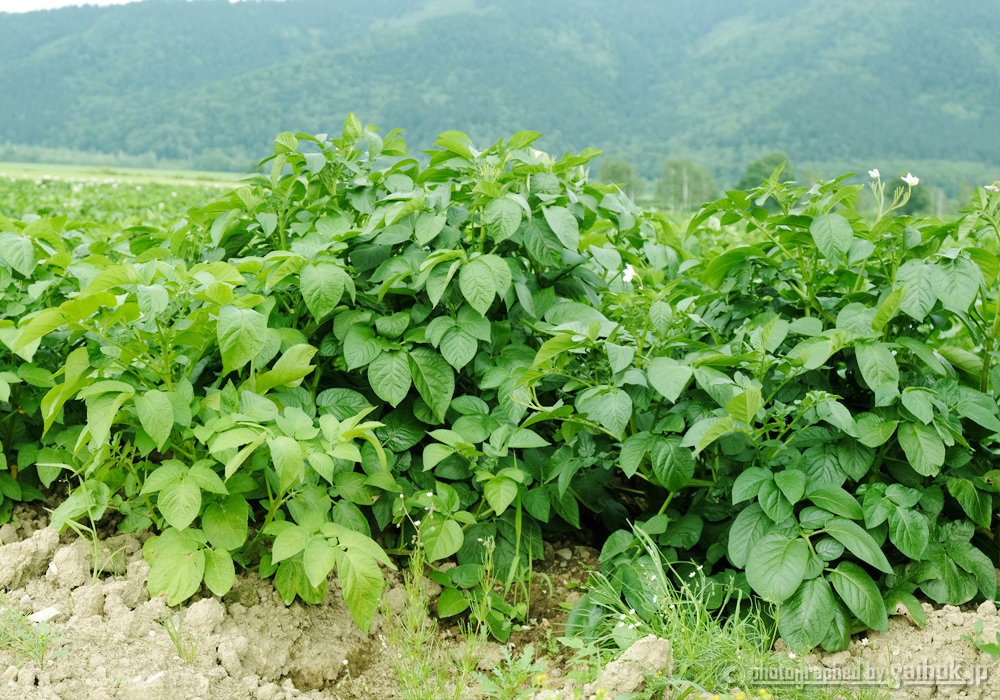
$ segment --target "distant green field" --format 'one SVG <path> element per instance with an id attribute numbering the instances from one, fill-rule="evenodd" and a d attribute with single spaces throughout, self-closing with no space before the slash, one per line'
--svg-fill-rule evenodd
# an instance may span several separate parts
<path id="1" fill-rule="evenodd" d="M 167 184 L 173 183 L 230 185 L 241 177 L 238 173 L 222 172 L 95 166 L 71 165 L 36 163 L 0 162 L 0 175 L 11 177 L 50 177 L 56 179 L 76 179 L 99 178 L 116 179 L 131 182 L 153 182 Z"/>

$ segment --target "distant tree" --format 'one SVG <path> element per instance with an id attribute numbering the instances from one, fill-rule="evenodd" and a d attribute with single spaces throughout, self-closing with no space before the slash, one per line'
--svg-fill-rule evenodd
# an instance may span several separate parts
<path id="1" fill-rule="evenodd" d="M 641 180 L 637 169 L 635 165 L 623 159 L 619 160 L 607 156 L 602 162 L 599 173 L 599 179 L 602 183 L 619 185 L 628 197 L 632 199 L 641 194 Z"/>
<path id="2" fill-rule="evenodd" d="M 686 210 L 716 198 L 719 191 L 713 174 L 701 165 L 692 161 L 671 159 L 666 162 L 661 179 L 656 184 L 656 198 L 659 205 L 673 209 Z"/>
<path id="3" fill-rule="evenodd" d="M 770 177 L 776 168 L 784 163 L 784 168 L 779 178 L 780 182 L 787 182 L 795 179 L 794 171 L 787 153 L 776 151 L 752 162 L 747 166 L 746 173 L 736 185 L 736 189 L 747 191 L 759 186 Z"/>

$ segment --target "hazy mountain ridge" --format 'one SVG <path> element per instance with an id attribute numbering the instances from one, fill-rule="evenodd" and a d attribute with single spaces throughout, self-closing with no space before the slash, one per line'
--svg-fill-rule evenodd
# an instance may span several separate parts
<path id="1" fill-rule="evenodd" d="M 0 17 L 8 43 L 0 46 L 0 94 L 16 96 L 0 101 L 0 142 L 156 155 L 183 160 L 207 153 L 221 164 L 247 162 L 265 153 L 277 130 L 324 132 L 338 130 L 348 110 L 384 128 L 402 127 L 413 150 L 430 147 L 435 133 L 454 127 L 486 142 L 524 128 L 546 133 L 542 146 L 557 152 L 594 146 L 637 163 L 644 174 L 654 178 L 668 157 L 690 157 L 707 164 L 726 180 L 763 152 L 780 147 L 797 162 L 945 160 L 1000 165 L 1000 0 L 967 0 L 946 5 L 915 0 L 843 0 L 837 3 L 752 0 L 699 4 L 675 0 L 629 0 L 613 5 L 592 0 L 478 0 L 288 0 L 284 3 L 155 1 L 109 8 L 75 8 Z"/>

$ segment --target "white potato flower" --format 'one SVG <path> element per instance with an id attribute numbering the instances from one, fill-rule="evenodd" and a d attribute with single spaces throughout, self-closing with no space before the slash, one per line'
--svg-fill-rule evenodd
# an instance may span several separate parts
<path id="1" fill-rule="evenodd" d="M 874 179 L 879 179 L 880 175 L 878 168 L 871 170 L 868 173 L 870 177 Z"/>
<path id="2" fill-rule="evenodd" d="M 919 179 L 908 172 L 907 175 L 901 178 L 905 183 L 911 187 L 915 186 L 919 183 Z"/>

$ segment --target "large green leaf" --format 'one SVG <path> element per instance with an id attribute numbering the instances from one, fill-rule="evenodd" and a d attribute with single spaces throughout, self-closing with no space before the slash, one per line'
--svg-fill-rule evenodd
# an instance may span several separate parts
<path id="1" fill-rule="evenodd" d="M 207 505 L 201 517 L 201 525 L 209 542 L 216 547 L 228 550 L 234 550 L 240 547 L 245 543 L 248 533 L 248 521 L 250 513 L 250 508 L 245 498 L 238 494 L 233 494 L 218 502 Z"/>
<path id="2" fill-rule="evenodd" d="M 498 243 L 512 236 L 520 226 L 524 212 L 522 205 L 510 196 L 504 196 L 490 201 L 485 208 L 485 220 L 487 231 L 492 238 Z"/>
<path id="3" fill-rule="evenodd" d="M 157 500 L 157 508 L 167 522 L 174 528 L 181 529 L 187 528 L 201 510 L 202 498 L 201 490 L 194 480 L 185 478 L 168 483 L 159 493 Z"/>
<path id="4" fill-rule="evenodd" d="M 454 373 L 451 366 L 438 354 L 427 348 L 415 348 L 409 352 L 410 367 L 413 383 L 421 397 L 439 419 L 443 421 L 447 410 L 454 394 L 455 386 Z"/>
<path id="5" fill-rule="evenodd" d="M 172 404 L 166 393 L 156 390 L 151 390 L 142 395 L 135 397 L 134 402 L 138 418 L 144 430 L 153 440 L 159 450 L 161 450 L 169 437 L 174 423 L 174 413 Z"/>
<path id="6" fill-rule="evenodd" d="M 693 375 L 693 369 L 673 359 L 665 357 L 657 357 L 651 361 L 647 372 L 650 385 L 671 402 L 676 402 L 679 397 L 690 381 Z"/>
<path id="7" fill-rule="evenodd" d="M 763 406 L 763 400 L 761 392 L 757 387 L 751 386 L 735 396 L 727 403 L 726 408 L 727 413 L 734 419 L 740 421 L 749 426 L 753 426 L 756 414 Z"/>
<path id="8" fill-rule="evenodd" d="M 978 294 L 983 281 L 982 272 L 975 264 L 960 256 L 954 259 L 943 258 L 930 266 L 930 283 L 935 293 L 945 307 L 961 312 L 966 312 Z"/>
<path id="9" fill-rule="evenodd" d="M 410 367 L 407 355 L 401 351 L 383 353 L 368 365 L 368 377 L 371 387 L 382 400 L 386 401 L 395 407 L 404 400 L 409 392 L 412 382 Z"/>
<path id="10" fill-rule="evenodd" d="M 887 631 L 889 627 L 886 609 L 877 585 L 863 569 L 854 563 L 845 561 L 840 563 L 835 570 L 829 573 L 828 577 L 837 593 L 854 615 L 872 630 Z"/>
<path id="11" fill-rule="evenodd" d="M 482 259 L 476 259 L 463 266 L 459 275 L 459 285 L 463 295 L 470 305 L 480 313 L 485 315 L 489 310 L 498 291 L 496 278 L 490 265 Z"/>
<path id="12" fill-rule="evenodd" d="M 749 557 L 749 553 L 755 545 L 770 529 L 773 525 L 772 521 L 758 503 L 754 502 L 739 512 L 730 527 L 728 539 L 728 558 L 733 565 L 739 568 L 744 568 Z"/>
<path id="13" fill-rule="evenodd" d="M 849 550 L 863 561 L 887 573 L 891 573 L 892 569 L 882 550 L 878 544 L 866 530 L 853 521 L 842 517 L 837 517 L 830 520 L 825 527 L 826 532 L 840 542 Z"/>
<path id="14" fill-rule="evenodd" d="M 898 395 L 899 370 L 891 351 L 884 343 L 860 343 L 854 347 L 859 368 L 866 383 L 875 393 L 875 406 L 886 406 L 891 404 Z"/>
<path id="15" fill-rule="evenodd" d="M 377 611 L 385 584 L 385 580 L 376 560 L 368 552 L 353 546 L 346 546 L 338 560 L 338 578 L 343 594 L 345 603 L 355 621 L 364 632 L 368 633 L 372 621 Z"/>
<path id="16" fill-rule="evenodd" d="M 755 592 L 771 602 L 781 602 L 792 596 L 799 587 L 805 576 L 810 554 L 808 544 L 802 539 L 798 537 L 791 538 L 781 532 L 773 532 L 762 537 L 753 547 L 746 565 L 747 580 Z"/>
<path id="17" fill-rule="evenodd" d="M 921 259 L 908 260 L 897 271 L 896 282 L 907 289 L 898 309 L 918 322 L 923 321 L 936 303 L 937 297 L 931 284 L 929 271 L 930 267 Z"/>
<path id="18" fill-rule="evenodd" d="M 993 497 L 988 493 L 979 490 L 971 480 L 962 478 L 948 478 L 946 483 L 949 492 L 959 503 L 972 521 L 985 528 L 989 529 L 991 525 Z"/>
<path id="19" fill-rule="evenodd" d="M 817 247 L 825 258 L 833 262 L 839 262 L 844 259 L 851 247 L 854 237 L 850 222 L 838 213 L 817 215 L 813 220 L 809 230 Z"/>
<path id="20" fill-rule="evenodd" d="M 627 426 L 632 415 L 633 406 L 630 396 L 623 390 L 611 387 L 596 387 L 580 394 L 576 401 L 576 407 L 579 412 L 587 415 L 589 419 L 599 424 L 616 436 L 621 436 Z"/>
<path id="21" fill-rule="evenodd" d="M 575 216 L 562 206 L 554 206 L 550 207 L 543 207 L 543 215 L 550 228 L 562 244 L 567 248 L 575 252 L 579 249 L 580 238 L 579 225 Z"/>
<path id="22" fill-rule="evenodd" d="M 926 516 L 908 507 L 897 506 L 889 511 L 889 521 L 890 525 L 889 536 L 890 540 L 904 555 L 914 560 L 920 560 L 927 548 L 929 539 L 929 523 Z"/>
<path id="23" fill-rule="evenodd" d="M 336 264 L 319 262 L 303 267 L 299 274 L 300 280 L 300 291 L 308 309 L 317 322 L 324 320 L 333 312 L 341 300 L 346 284 L 351 281 L 346 272 Z"/>
<path id="24" fill-rule="evenodd" d="M 221 308 L 218 315 L 217 330 L 218 343 L 222 354 L 224 374 L 239 369 L 252 360 L 264 347 L 267 324 L 265 317 L 254 309 L 242 309 L 228 305 Z"/>
<path id="25" fill-rule="evenodd" d="M 778 630 L 786 644 L 795 651 L 804 653 L 819 645 L 828 633 L 835 614 L 836 604 L 830 585 L 823 577 L 817 577 L 803 582 L 794 595 L 780 605 L 778 619 Z"/>
<path id="26" fill-rule="evenodd" d="M 946 451 L 940 436 L 933 427 L 919 423 L 907 422 L 900 425 L 897 432 L 897 439 L 911 467 L 920 474 L 926 476 L 933 476 L 937 474 L 944 462 Z"/>

